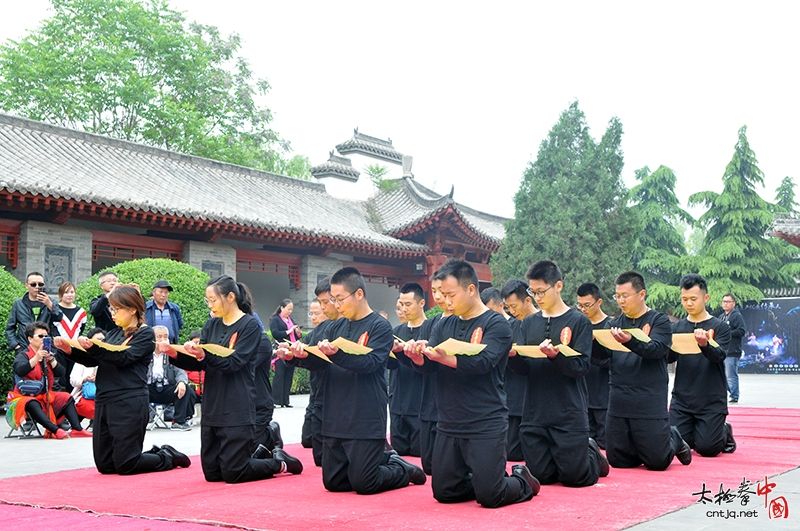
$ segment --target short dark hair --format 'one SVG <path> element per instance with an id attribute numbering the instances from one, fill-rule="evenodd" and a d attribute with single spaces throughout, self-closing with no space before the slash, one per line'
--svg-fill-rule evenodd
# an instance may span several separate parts
<path id="1" fill-rule="evenodd" d="M 502 303 L 503 301 L 500 290 L 498 288 L 489 286 L 491 287 L 486 288 L 480 293 L 481 301 L 485 304 L 492 302 L 496 304 Z"/>
<path id="2" fill-rule="evenodd" d="M 580 285 L 576 291 L 576 295 L 579 297 L 588 296 L 592 296 L 596 300 L 602 299 L 602 294 L 600 288 L 596 284 L 592 283 L 585 283 Z"/>
<path id="3" fill-rule="evenodd" d="M 550 285 L 554 285 L 559 281 L 563 281 L 563 276 L 561 271 L 557 265 L 553 262 L 548 260 L 540 260 L 531 265 L 526 274 L 526 278 L 529 280 L 540 280 Z"/>
<path id="4" fill-rule="evenodd" d="M 414 298 L 417 302 L 421 301 L 424 297 L 424 291 L 421 285 L 415 282 L 408 282 L 403 285 L 400 289 L 400 294 L 414 293 Z"/>
<path id="5" fill-rule="evenodd" d="M 511 279 L 504 284 L 500 292 L 502 299 L 505 299 L 511 295 L 516 295 L 520 301 L 524 301 L 526 297 L 530 297 L 527 293 L 528 285 L 526 282 L 520 279 Z"/>
<path id="6" fill-rule="evenodd" d="M 734 294 L 730 293 L 726 293 L 722 298 L 723 299 L 726 297 L 731 297 L 735 305 L 737 302 L 737 300 Z"/>
<path id="7" fill-rule="evenodd" d="M 48 324 L 40 321 L 35 321 L 30 323 L 25 326 L 25 333 L 27 338 L 32 338 L 37 330 L 41 329 L 47 331 L 48 336 L 50 332 L 50 328 Z"/>
<path id="8" fill-rule="evenodd" d="M 350 293 L 354 293 L 359 289 L 361 289 L 365 296 L 366 292 L 365 280 L 357 268 L 353 267 L 345 267 L 335 272 L 330 281 L 331 285 L 342 285 Z"/>
<path id="9" fill-rule="evenodd" d="M 330 293 L 331 286 L 330 277 L 326 277 L 317 283 L 314 293 L 318 296 L 324 293 Z"/>
<path id="10" fill-rule="evenodd" d="M 91 338 L 99 333 L 102 333 L 105 337 L 106 333 L 104 329 L 97 327 L 95 327 L 91 329 L 85 334 L 87 338 Z"/>
<path id="11" fill-rule="evenodd" d="M 620 285 L 628 283 L 631 283 L 632 286 L 637 292 L 646 289 L 645 281 L 643 276 L 637 272 L 633 271 L 627 271 L 622 273 L 617 277 L 615 281 L 615 285 Z"/>
<path id="12" fill-rule="evenodd" d="M 117 273 L 111 270 L 105 270 L 98 274 L 98 279 L 100 279 L 104 277 L 109 275 L 113 275 L 115 278 L 119 278 L 118 277 Z"/>
<path id="13" fill-rule="evenodd" d="M 690 289 L 698 285 L 703 293 L 708 293 L 707 284 L 705 278 L 698 274 L 686 274 L 680 279 L 679 283 L 680 289 L 686 290 Z"/>
<path id="14" fill-rule="evenodd" d="M 472 265 L 468 262 L 464 260 L 455 259 L 451 258 L 446 261 L 433 276 L 433 280 L 443 280 L 449 276 L 454 277 L 462 288 L 467 289 L 471 283 L 477 289 L 479 286 L 479 280 L 476 272 Z"/>
<path id="15" fill-rule="evenodd" d="M 190 333 L 189 338 L 190 341 L 197 338 L 201 338 L 202 337 L 202 333 L 201 330 L 195 330 Z"/>
<path id="16" fill-rule="evenodd" d="M 26 278 L 26 282 L 27 284 L 31 276 L 39 276 L 43 278 L 45 277 L 40 273 L 35 271 L 27 274 Z"/>

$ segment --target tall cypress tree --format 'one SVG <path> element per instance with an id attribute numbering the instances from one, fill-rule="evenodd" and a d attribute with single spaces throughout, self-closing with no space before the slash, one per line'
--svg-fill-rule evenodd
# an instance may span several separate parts
<path id="1" fill-rule="evenodd" d="M 782 268 L 787 251 L 773 239 L 765 237 L 773 221 L 772 205 L 760 197 L 756 190 L 757 185 L 764 186 L 764 178 L 755 155 L 746 137 L 746 125 L 739 130 L 733 157 L 726 168 L 722 179 L 724 187 L 721 194 L 710 191 L 693 194 L 688 201 L 693 205 L 704 204 L 709 208 L 698 221 L 708 228 L 705 241 L 700 253 L 699 272 L 708 279 L 712 306 L 719 307 L 721 298 L 726 292 L 732 292 L 742 300 L 760 300 L 763 296 L 762 289 L 793 287 L 795 283 L 788 270 Z"/>
<path id="2" fill-rule="evenodd" d="M 797 212 L 796 207 L 797 209 L 798 204 L 795 200 L 795 184 L 793 178 L 789 176 L 785 176 L 776 191 L 775 206 L 775 211 L 777 212 L 793 214 Z"/>
<path id="3" fill-rule="evenodd" d="M 678 309 L 680 291 L 677 285 L 682 273 L 681 261 L 686 254 L 684 238 L 675 227 L 676 222 L 694 223 L 693 217 L 680 207 L 680 203 L 674 191 L 677 179 L 673 170 L 662 165 L 652 174 L 647 166 L 636 171 L 635 176 L 640 183 L 631 190 L 632 201 L 642 220 L 643 226 L 634 258 L 634 266 L 646 278 L 648 289 L 648 305 L 661 311 L 669 311 Z"/>
<path id="4" fill-rule="evenodd" d="M 627 206 L 627 191 L 620 177 L 624 161 L 621 149 L 622 126 L 618 119 L 612 118 L 599 144 L 590 135 L 584 114 L 575 101 L 562 114 L 541 144 L 536 161 L 529 163 L 515 198 L 515 217 L 507 223 L 505 240 L 490 261 L 497 283 L 513 277 L 523 277 L 530 264 L 539 259 L 554 260 L 565 274 L 565 300 L 574 300 L 574 290 L 583 282 L 595 282 L 607 293 L 613 290 L 613 283 L 618 273 L 631 267 L 631 257 L 640 224 L 635 211 Z"/>

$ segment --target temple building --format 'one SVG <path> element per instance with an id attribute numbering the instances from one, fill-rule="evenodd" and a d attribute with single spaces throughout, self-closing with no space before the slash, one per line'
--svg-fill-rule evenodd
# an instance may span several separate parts
<path id="1" fill-rule="evenodd" d="M 420 184 L 411 173 L 411 158 L 396 151 L 391 142 L 355 132 L 353 138 L 338 145 L 327 161 L 312 168 L 313 180 L 307 181 L 1 114 L 0 116 L 0 263 L 22 282 L 29 271 L 42 271 L 49 287 L 68 280 L 77 284 L 100 271 L 122 261 L 143 258 L 167 258 L 185 262 L 213 276 L 227 273 L 250 286 L 260 312 L 269 313 L 285 296 L 295 300 L 297 322 L 304 322 L 316 282 L 344 266 L 356 266 L 368 281 L 368 298 L 374 310 L 385 310 L 392 316 L 400 284 L 416 280 L 428 291 L 430 274 L 450 256 L 464 258 L 474 264 L 482 284 L 492 281 L 488 260 L 504 236 L 504 219 L 455 203 L 452 193 L 440 195 Z M 353 189 L 368 180 L 347 155 L 390 164 L 395 173 L 380 190 L 369 181 L 363 200 Z"/>

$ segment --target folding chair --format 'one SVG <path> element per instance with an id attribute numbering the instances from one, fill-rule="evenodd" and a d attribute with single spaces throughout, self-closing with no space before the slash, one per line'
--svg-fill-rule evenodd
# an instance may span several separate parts
<path id="1" fill-rule="evenodd" d="M 149 403 L 149 421 L 147 426 L 147 430 L 150 431 L 155 428 L 164 429 L 170 429 L 171 427 L 164 416 L 166 409 L 164 405 L 155 403 Z"/>
<path id="2" fill-rule="evenodd" d="M 43 434 L 38 424 L 31 420 L 30 416 L 26 414 L 26 421 L 17 429 L 12 427 L 5 438 L 16 438 L 20 439 L 35 438 L 42 438 Z"/>

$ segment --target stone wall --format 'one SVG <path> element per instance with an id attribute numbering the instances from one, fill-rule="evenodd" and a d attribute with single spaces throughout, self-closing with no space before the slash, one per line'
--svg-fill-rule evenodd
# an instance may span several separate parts
<path id="1" fill-rule="evenodd" d="M 85 229 L 27 220 L 20 228 L 19 243 L 19 266 L 10 272 L 24 284 L 27 274 L 34 271 L 42 273 L 50 294 L 56 294 L 59 285 L 67 280 L 77 285 L 92 276 L 92 233 Z"/>
<path id="2" fill-rule="evenodd" d="M 236 279 L 236 249 L 227 245 L 215 244 L 193 241 L 188 241 L 183 245 L 182 261 L 198 269 L 207 273 L 212 278 L 221 275 L 228 275 Z"/>

